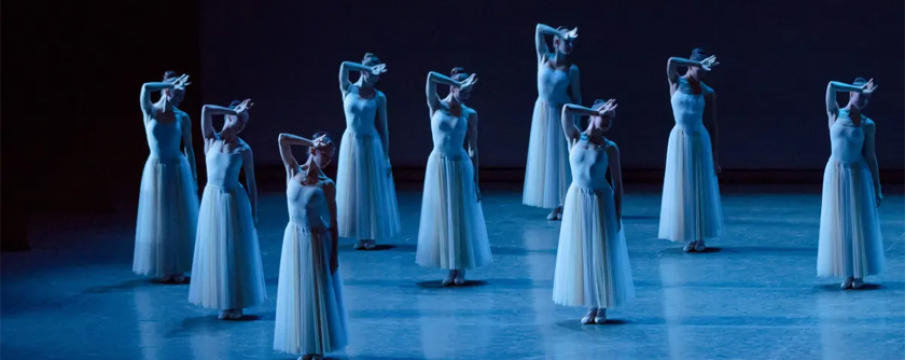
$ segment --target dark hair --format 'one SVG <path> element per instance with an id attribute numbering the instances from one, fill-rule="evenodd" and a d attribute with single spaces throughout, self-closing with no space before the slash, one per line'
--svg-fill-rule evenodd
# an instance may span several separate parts
<path id="1" fill-rule="evenodd" d="M 375 55 L 373 53 L 367 52 L 364 56 L 362 62 L 363 65 L 368 66 L 374 66 L 378 65 L 382 63 L 380 59 Z"/>
<path id="2" fill-rule="evenodd" d="M 456 81 L 461 81 L 469 77 L 471 75 L 467 73 L 466 73 L 464 68 L 460 67 L 456 67 L 451 70 L 451 79 L 455 80 Z"/>
<path id="3" fill-rule="evenodd" d="M 696 61 L 700 61 L 708 57 L 708 56 L 703 48 L 694 48 L 691 55 L 690 60 Z"/>
<path id="4" fill-rule="evenodd" d="M 164 82 L 165 81 L 171 79 L 176 78 L 180 75 L 174 71 L 166 71 L 163 77 Z"/>
<path id="5" fill-rule="evenodd" d="M 312 135 L 312 140 L 323 136 L 324 138 L 324 145 L 331 146 L 335 145 L 331 137 L 328 132 L 322 131 L 318 131 Z"/>
<path id="6" fill-rule="evenodd" d="M 237 100 L 232 100 L 232 101 L 228 107 L 231 109 L 232 109 L 236 108 L 240 103 L 241 105 L 241 101 Z"/>
<path id="7" fill-rule="evenodd" d="M 591 107 L 594 110 L 598 110 L 602 108 L 609 100 L 603 99 L 596 99 Z M 610 120 L 614 119 L 614 115 L 610 114 L 606 116 L 612 119 Z"/>
<path id="8" fill-rule="evenodd" d="M 863 85 L 867 83 L 869 81 L 863 77 L 858 77 L 854 80 L 853 85 Z"/>

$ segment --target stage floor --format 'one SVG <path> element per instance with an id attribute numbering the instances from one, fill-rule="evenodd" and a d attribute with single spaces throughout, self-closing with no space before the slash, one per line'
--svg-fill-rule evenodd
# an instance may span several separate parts
<path id="1" fill-rule="evenodd" d="M 840 291 L 838 280 L 815 277 L 820 205 L 819 188 L 723 188 L 726 236 L 708 243 L 714 250 L 703 254 L 684 254 L 678 244 L 656 239 L 660 201 L 658 189 L 628 186 L 625 202 L 625 227 L 637 298 L 629 307 L 608 311 L 608 324 L 583 326 L 579 322 L 586 309 L 554 306 L 551 295 L 559 222 L 545 221 L 546 210 L 522 207 L 519 187 L 486 187 L 483 203 L 495 264 L 469 273 L 471 287 L 440 288 L 444 271 L 418 268 L 414 263 L 420 208 L 420 187 L 401 186 L 398 196 L 404 231 L 382 251 L 352 251 L 350 239 L 342 239 L 340 259 L 349 316 L 350 345 L 336 359 L 460 359 L 483 360 L 520 359 L 691 359 L 902 359 L 905 354 L 905 206 L 902 195 L 889 194 L 880 210 L 888 267 L 883 275 L 869 278 L 865 291 Z M 0 255 L 2 290 L 2 359 L 296 359 L 272 350 L 277 280 L 282 235 L 287 219 L 285 197 L 282 193 L 262 194 L 259 233 L 269 299 L 264 306 L 246 310 L 246 321 L 220 321 L 215 312 L 187 304 L 188 285 L 158 285 L 131 274 L 135 211 L 114 216 L 43 217 L 31 224 L 33 251 Z"/>

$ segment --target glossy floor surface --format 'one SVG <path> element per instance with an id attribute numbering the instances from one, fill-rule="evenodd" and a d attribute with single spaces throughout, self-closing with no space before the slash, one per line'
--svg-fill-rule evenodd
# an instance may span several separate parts
<path id="1" fill-rule="evenodd" d="M 820 204 L 819 189 L 767 188 L 723 189 L 727 233 L 709 244 L 714 250 L 701 254 L 684 254 L 678 245 L 656 239 L 660 200 L 657 190 L 628 187 L 624 210 L 627 239 L 637 298 L 628 308 L 610 311 L 607 324 L 584 326 L 578 322 L 586 310 L 553 305 L 551 295 L 559 223 L 545 221 L 546 211 L 521 206 L 519 188 L 485 188 L 483 202 L 495 264 L 467 274 L 473 282 L 462 288 L 440 288 L 441 271 L 420 268 L 413 264 L 420 207 L 419 188 L 401 188 L 399 196 L 404 232 L 391 242 L 392 248 L 379 251 L 352 251 L 350 239 L 344 239 L 340 258 L 349 317 L 350 344 L 344 353 L 330 355 L 341 359 L 571 359 L 902 359 L 905 354 L 905 208 L 902 195 L 889 195 L 880 210 L 888 267 L 884 274 L 870 278 L 864 291 L 840 291 L 837 280 L 815 277 Z M 283 194 L 262 194 L 259 232 L 269 299 L 264 306 L 248 309 L 245 321 L 220 321 L 213 312 L 187 304 L 188 285 L 158 285 L 131 274 L 134 214 L 37 219 L 32 225 L 32 252 L 2 254 L 2 346 L 1 359 L 295 359 L 272 350 L 277 279 L 282 234 L 288 217 Z"/>

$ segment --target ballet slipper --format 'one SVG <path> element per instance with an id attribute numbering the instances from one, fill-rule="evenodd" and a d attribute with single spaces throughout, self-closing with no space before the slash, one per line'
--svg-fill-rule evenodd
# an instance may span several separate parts
<path id="1" fill-rule="evenodd" d="M 606 322 L 607 321 L 606 314 L 606 309 L 604 308 L 602 309 L 598 309 L 598 310 L 594 319 L 595 324 L 602 324 Z"/>
<path id="2" fill-rule="evenodd" d="M 456 275 L 456 270 L 450 270 L 448 276 L 443 280 L 442 285 L 445 286 L 450 286 L 452 285 L 457 274 Z"/>
<path id="3" fill-rule="evenodd" d="M 466 283 L 465 276 L 465 271 L 463 270 L 458 270 L 454 280 L 454 284 L 460 286 L 465 284 Z"/>
<path id="4" fill-rule="evenodd" d="M 238 320 L 242 318 L 243 314 L 243 313 L 242 309 L 234 309 L 229 315 L 229 319 L 232 320 Z"/>
<path id="5" fill-rule="evenodd" d="M 863 279 L 859 278 L 854 278 L 851 284 L 852 289 L 860 289 L 863 287 L 864 283 L 863 284 Z"/>
<path id="6" fill-rule="evenodd" d="M 361 250 L 365 248 L 365 242 L 364 240 L 360 240 L 355 244 L 354 249 L 355 250 Z"/>
<path id="7" fill-rule="evenodd" d="M 692 252 L 696 249 L 695 248 L 697 242 L 696 241 L 692 241 L 690 242 L 684 246 L 683 251 L 686 252 Z"/>
<path id="8" fill-rule="evenodd" d="M 854 281 L 853 277 L 848 277 L 848 278 L 844 280 L 840 287 L 845 290 L 846 289 L 848 289 L 852 287 L 853 279 Z"/>
<path id="9" fill-rule="evenodd" d="M 225 320 L 229 318 L 231 314 L 231 309 L 226 309 L 228 310 L 223 310 L 219 313 L 218 318 L 221 320 Z"/>
<path id="10" fill-rule="evenodd" d="M 695 245 L 694 250 L 697 252 L 702 252 L 706 249 L 705 242 L 703 239 L 702 240 L 698 240 Z"/>
<path id="11" fill-rule="evenodd" d="M 598 309 L 596 308 L 591 308 L 587 314 L 581 319 L 581 323 L 585 325 L 592 324 L 594 324 L 595 319 L 597 316 Z"/>
<path id="12" fill-rule="evenodd" d="M 372 250 L 376 248 L 376 241 L 374 240 L 365 240 L 364 243 L 364 248 L 367 250 Z"/>

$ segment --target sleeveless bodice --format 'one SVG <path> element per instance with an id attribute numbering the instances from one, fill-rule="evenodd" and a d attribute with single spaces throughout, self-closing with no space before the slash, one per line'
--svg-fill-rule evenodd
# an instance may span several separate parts
<path id="1" fill-rule="evenodd" d="M 435 111 L 431 119 L 431 125 L 434 147 L 434 151 L 448 156 L 467 155 L 464 146 L 468 125 L 467 115 L 463 109 L 463 114 L 458 117 L 452 115 L 442 110 Z"/>
<path id="2" fill-rule="evenodd" d="M 359 88 L 353 85 L 343 98 L 343 102 L 347 126 L 347 130 L 353 134 L 363 136 L 378 136 L 377 131 L 375 126 L 377 110 L 377 93 L 372 99 L 366 99 L 359 96 Z"/>
<path id="3" fill-rule="evenodd" d="M 855 126 L 852 122 L 848 110 L 843 109 L 838 112 L 837 119 L 830 128 L 830 136 L 832 152 L 831 159 L 841 163 L 861 163 L 864 159 L 862 152 L 865 135 L 862 127 L 867 118 L 862 115 L 862 126 Z"/>
<path id="4" fill-rule="evenodd" d="M 206 155 L 206 161 L 208 181 L 208 185 L 229 188 L 241 187 L 239 181 L 239 177 L 243 162 L 241 153 L 235 151 L 231 152 L 222 152 L 220 148 L 220 141 L 214 141 L 210 146 Z"/>
<path id="5" fill-rule="evenodd" d="M 151 155 L 163 160 L 169 160 L 178 159 L 182 154 L 180 149 L 182 134 L 181 122 L 178 120 L 168 123 L 160 122 L 156 119 L 152 119 L 145 124 L 147 140 Z"/>
<path id="6" fill-rule="evenodd" d="M 598 190 L 612 189 L 606 179 L 606 173 L 608 169 L 608 158 L 605 145 L 599 145 L 591 144 L 585 134 L 582 134 L 581 139 L 573 145 L 570 151 L 570 161 L 573 185 L 583 188 Z"/>
<path id="7" fill-rule="evenodd" d="M 569 75 L 567 71 L 552 69 L 543 61 L 539 63 L 537 75 L 539 98 L 551 105 L 559 105 L 572 102 L 570 97 L 567 92 L 570 83 L 569 79 Z"/>
<path id="8" fill-rule="evenodd" d="M 681 127 L 689 131 L 695 132 L 703 129 L 703 117 L 704 107 L 706 102 L 703 93 L 695 95 L 682 90 L 683 85 L 687 87 L 687 82 L 684 78 L 680 78 L 680 88 L 675 91 L 671 98 L 671 103 L 674 115 L 676 125 Z"/>
<path id="9" fill-rule="evenodd" d="M 318 186 L 313 186 L 303 185 L 293 178 L 290 178 L 287 185 L 287 198 L 289 217 L 290 222 L 312 229 L 329 229 L 332 220 L 328 205 L 326 196 L 322 188 Z"/>

